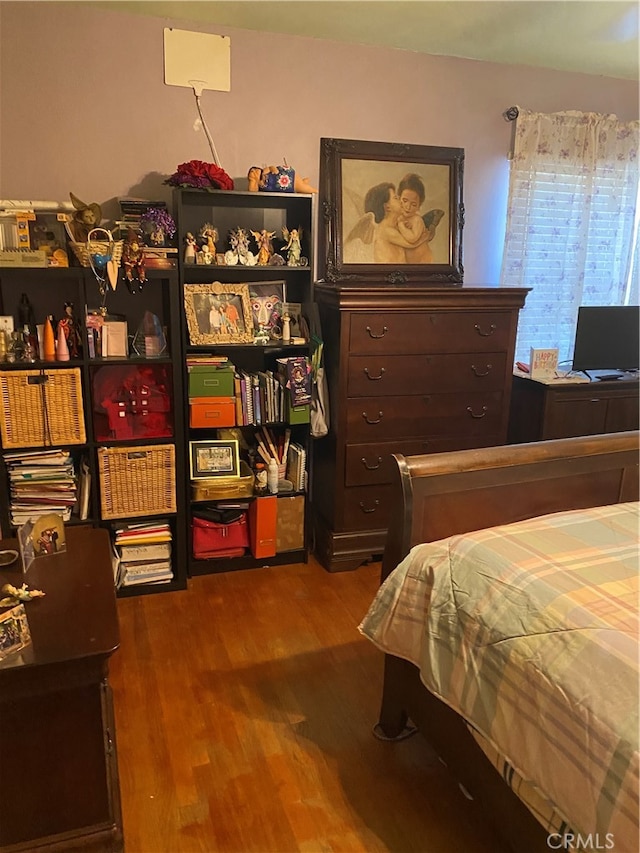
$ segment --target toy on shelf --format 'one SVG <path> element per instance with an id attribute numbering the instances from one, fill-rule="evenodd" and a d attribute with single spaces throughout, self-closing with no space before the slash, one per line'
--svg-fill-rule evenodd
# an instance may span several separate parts
<path id="1" fill-rule="evenodd" d="M 272 240 L 276 232 L 270 232 L 264 228 L 259 231 L 250 231 L 258 246 L 257 265 L 262 266 L 270 264 L 274 253 Z"/>
<path id="2" fill-rule="evenodd" d="M 317 193 L 317 189 L 310 185 L 308 178 L 298 176 L 295 171 L 287 165 L 285 160 L 284 166 L 270 166 L 264 167 L 252 166 L 248 172 L 248 190 L 254 192 L 260 191 L 267 192 L 292 192 L 310 194 Z"/>
<path id="3" fill-rule="evenodd" d="M 72 193 L 70 193 L 70 199 L 76 211 L 72 219 L 65 224 L 66 230 L 73 241 L 81 243 L 87 242 L 90 231 L 100 225 L 102 218 L 101 206 L 97 203 L 86 204 L 79 199 Z"/>
<path id="4" fill-rule="evenodd" d="M 249 266 L 255 266 L 257 262 L 257 258 L 249 249 L 249 236 L 247 231 L 240 226 L 230 232 L 230 237 L 231 249 L 225 253 L 225 263 L 232 266 L 239 264 Z"/>
<path id="5" fill-rule="evenodd" d="M 184 253 L 184 264 L 195 264 L 196 260 L 197 244 L 194 236 L 191 232 L 187 232 L 184 239 L 185 248 Z"/>
<path id="6" fill-rule="evenodd" d="M 146 275 L 144 267 L 145 262 L 143 242 L 139 235 L 135 230 L 129 229 L 127 237 L 124 243 L 123 250 L 122 263 L 124 267 L 126 280 L 130 290 L 133 292 L 133 282 L 138 281 L 140 290 L 146 279 Z"/>
<path id="7" fill-rule="evenodd" d="M 283 227 L 282 232 L 284 240 L 288 242 L 282 251 L 287 252 L 287 266 L 307 266 L 307 259 L 301 256 L 301 248 L 302 228 L 294 228 L 290 230 L 286 227 Z"/>

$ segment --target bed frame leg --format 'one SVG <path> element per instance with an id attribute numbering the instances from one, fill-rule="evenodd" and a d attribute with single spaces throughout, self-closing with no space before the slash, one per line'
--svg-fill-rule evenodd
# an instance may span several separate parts
<path id="1" fill-rule="evenodd" d="M 385 654 L 383 695 L 379 721 L 373 730 L 374 735 L 379 739 L 387 741 L 397 741 L 405 739 L 417 732 L 417 728 L 409 722 L 408 715 L 401 703 L 402 693 L 400 687 L 401 672 L 398 659 Z"/>

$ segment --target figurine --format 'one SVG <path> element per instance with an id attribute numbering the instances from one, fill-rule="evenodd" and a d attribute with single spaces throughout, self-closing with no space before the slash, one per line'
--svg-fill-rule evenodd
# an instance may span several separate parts
<path id="1" fill-rule="evenodd" d="M 8 583 L 3 585 L 2 592 L 6 594 L 6 597 L 0 599 L 0 607 L 11 607 L 22 602 L 30 601 L 32 599 L 46 596 L 43 591 L 36 589 L 29 590 L 27 584 L 23 583 L 21 587 L 16 587 Z"/>
<path id="2" fill-rule="evenodd" d="M 201 263 L 205 265 L 210 265 L 214 263 L 214 256 L 211 252 L 208 244 L 204 244 L 202 247 L 200 254 L 201 254 Z"/>
<path id="3" fill-rule="evenodd" d="M 140 237 L 136 231 L 130 229 L 126 240 L 123 247 L 122 265 L 124 266 L 127 283 L 131 284 L 136 278 L 142 286 L 146 280 L 146 276 L 144 268 L 144 251 L 142 241 Z"/>
<path id="4" fill-rule="evenodd" d="M 66 229 L 73 241 L 81 243 L 87 242 L 89 232 L 101 224 L 102 214 L 100 205 L 96 203 L 87 204 L 78 199 L 73 193 L 70 193 L 71 201 L 76 211 L 72 220 L 66 223 Z"/>
<path id="5" fill-rule="evenodd" d="M 184 264 L 196 264 L 196 240 L 191 232 L 187 232 L 184 239 L 185 246 L 184 257 Z"/>
<path id="6" fill-rule="evenodd" d="M 70 358 L 78 358 L 80 354 L 82 346 L 82 340 L 77 321 L 74 315 L 74 306 L 72 302 L 65 302 L 64 307 L 64 317 L 59 321 L 58 328 L 65 336 Z"/>
<path id="7" fill-rule="evenodd" d="M 275 232 L 270 232 L 263 228 L 259 231 L 251 231 L 252 234 L 258 246 L 257 265 L 269 265 L 273 253 L 273 248 L 272 239 L 275 235 Z"/>
<path id="8" fill-rule="evenodd" d="M 286 192 L 294 192 L 308 194 L 317 193 L 317 189 L 310 186 L 308 178 L 299 177 L 294 169 L 290 168 L 285 161 L 284 166 L 270 166 L 262 168 L 253 165 L 249 170 L 247 177 L 249 191 Z"/>
<path id="9" fill-rule="evenodd" d="M 212 263 L 215 261 L 216 249 L 215 241 L 217 241 L 219 237 L 218 230 L 210 223 L 205 223 L 200 230 L 199 236 L 205 239 L 207 247 L 213 258 L 213 260 L 208 263 Z"/>
<path id="10" fill-rule="evenodd" d="M 302 228 L 294 228 L 289 231 L 285 226 L 282 230 L 284 240 L 288 241 L 284 249 L 287 253 L 287 266 L 301 266 L 301 246 Z"/>
<path id="11" fill-rule="evenodd" d="M 256 256 L 249 251 L 249 236 L 246 230 L 240 227 L 230 231 L 230 236 L 231 250 L 225 253 L 225 260 L 228 265 L 243 264 L 243 265 L 252 266 L 256 265 Z"/>

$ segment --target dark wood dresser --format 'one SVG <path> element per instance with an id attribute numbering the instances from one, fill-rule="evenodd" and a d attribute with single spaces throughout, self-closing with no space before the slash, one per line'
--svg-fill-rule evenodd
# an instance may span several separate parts
<path id="1" fill-rule="evenodd" d="M 547 384 L 515 375 L 513 379 L 509 433 L 509 443 L 516 443 L 635 430 L 639 428 L 639 380 L 594 381 L 578 383 L 566 382 Z"/>
<path id="2" fill-rule="evenodd" d="M 108 530 L 83 527 L 66 527 L 67 552 L 35 559 L 27 573 L 0 571 L 0 587 L 6 582 L 19 586 L 24 582 L 46 595 L 25 604 L 32 643 L 0 661 L 0 851 L 61 851 L 115 852 L 123 849 L 122 827 L 112 699 L 108 679 L 108 659 L 120 643 Z M 1 548 L 16 548 L 16 540 L 3 540 Z"/>
<path id="3" fill-rule="evenodd" d="M 524 305 L 527 289 L 334 285 L 319 283 L 314 289 L 321 319 L 330 403 L 330 435 L 314 442 L 312 492 L 316 556 L 328 571 L 350 570 L 383 553 L 390 512 L 391 453 L 410 455 L 502 444 L 506 443 L 515 342 L 519 309 Z"/>

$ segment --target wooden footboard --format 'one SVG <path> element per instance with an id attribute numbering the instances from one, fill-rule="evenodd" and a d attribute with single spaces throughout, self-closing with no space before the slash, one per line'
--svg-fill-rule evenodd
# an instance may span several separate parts
<path id="1" fill-rule="evenodd" d="M 409 457 L 394 455 L 397 465 L 394 477 L 394 516 L 391 521 L 383 561 L 383 579 L 393 570 L 415 544 L 443 539 L 449 536 L 522 520 L 554 512 L 637 500 L 639 492 L 638 468 L 640 431 L 618 433 Z"/>
<path id="2" fill-rule="evenodd" d="M 391 523 L 382 568 L 383 580 L 416 544 L 550 513 L 635 500 L 639 497 L 638 469 L 640 432 L 627 432 L 614 434 L 411 457 L 395 456 L 397 467 L 394 484 L 396 514 Z M 387 737 L 397 737 L 410 717 L 459 780 L 481 804 L 513 851 L 548 851 L 547 834 L 499 776 L 468 731 L 462 718 L 432 695 L 421 683 L 417 667 L 387 654 L 379 726 Z"/>

